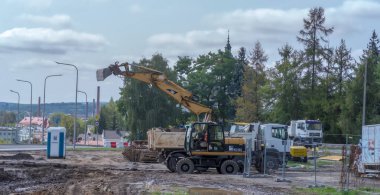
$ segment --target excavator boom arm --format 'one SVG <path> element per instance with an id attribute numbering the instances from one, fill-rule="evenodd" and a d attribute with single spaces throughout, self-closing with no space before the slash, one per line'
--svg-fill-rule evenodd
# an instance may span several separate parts
<path id="1" fill-rule="evenodd" d="M 212 110 L 208 107 L 199 103 L 195 100 L 196 96 L 195 96 L 189 91 L 183 88 L 167 78 L 162 72 L 152 69 L 145 67 L 139 66 L 135 66 L 142 70 L 141 72 L 130 71 L 129 69 L 130 65 L 128 63 L 124 63 L 120 65 L 117 63 L 111 65 L 107 68 L 97 70 L 97 80 L 102 81 L 106 78 L 112 74 L 132 78 L 155 86 L 167 94 L 189 110 L 198 116 L 204 112 L 208 121 Z M 119 68 L 124 66 L 125 70 L 124 71 Z"/>

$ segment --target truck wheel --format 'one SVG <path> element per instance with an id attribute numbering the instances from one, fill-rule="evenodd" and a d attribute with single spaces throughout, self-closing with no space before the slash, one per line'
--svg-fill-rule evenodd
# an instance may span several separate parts
<path id="1" fill-rule="evenodd" d="M 217 172 L 220 174 L 222 174 L 220 167 L 216 167 Z"/>
<path id="2" fill-rule="evenodd" d="M 279 167 L 279 161 L 276 159 L 272 157 L 268 157 L 266 160 L 266 168 L 269 170 L 277 170 Z"/>
<path id="3" fill-rule="evenodd" d="M 194 165 L 193 161 L 188 158 L 183 158 L 185 159 L 182 159 L 177 162 L 176 169 L 177 173 L 183 174 L 181 173 L 190 174 L 194 171 Z"/>
<path id="4" fill-rule="evenodd" d="M 222 174 L 237 174 L 238 170 L 239 172 L 239 167 L 236 161 L 232 160 L 227 160 L 223 162 L 220 168 Z"/>
<path id="5" fill-rule="evenodd" d="M 308 157 L 306 156 L 305 158 L 304 156 L 302 162 L 307 163 L 308 161 Z"/>
<path id="6" fill-rule="evenodd" d="M 164 162 L 166 158 L 165 157 L 161 152 L 158 156 L 158 162 L 160 163 Z"/>
<path id="7" fill-rule="evenodd" d="M 180 157 L 184 157 L 184 155 L 180 153 L 176 153 L 178 154 L 175 154 L 167 159 L 166 164 L 166 165 L 170 172 L 175 172 L 176 170 L 176 165 Z"/>
<path id="8" fill-rule="evenodd" d="M 263 164 L 262 160 L 259 160 L 255 165 L 256 169 L 259 173 L 263 173 Z"/>

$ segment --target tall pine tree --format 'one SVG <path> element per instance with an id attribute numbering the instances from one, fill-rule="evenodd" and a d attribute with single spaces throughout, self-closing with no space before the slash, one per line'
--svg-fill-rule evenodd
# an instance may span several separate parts
<path id="1" fill-rule="evenodd" d="M 364 50 L 359 63 L 358 68 L 355 72 L 355 77 L 349 86 L 349 90 L 347 93 L 346 102 L 346 106 L 341 118 L 340 119 L 340 123 L 343 128 L 347 129 L 346 132 L 357 135 L 360 135 L 361 126 L 362 122 L 363 95 L 364 77 L 366 76 L 367 81 L 366 84 L 366 111 L 365 124 L 371 124 L 380 123 L 380 107 L 378 103 L 380 100 L 380 79 L 379 75 L 380 70 L 379 47 L 379 40 L 375 31 L 373 31 L 372 35 L 366 49 Z M 365 75 L 365 66 L 367 66 L 367 75 Z"/>
<path id="2" fill-rule="evenodd" d="M 257 41 L 249 59 L 249 63 L 250 65 L 245 72 L 244 77 L 244 82 L 242 92 L 242 96 L 237 99 L 236 104 L 236 119 L 242 121 L 251 122 L 264 120 L 263 109 L 264 111 L 264 99 L 262 98 L 261 91 L 263 87 L 266 83 L 265 64 L 268 59 L 262 47 L 260 42 Z"/>
<path id="3" fill-rule="evenodd" d="M 302 91 L 299 84 L 300 74 L 300 52 L 295 51 L 288 43 L 278 50 L 281 57 L 281 60 L 277 62 L 275 66 L 271 71 L 271 84 L 270 84 L 273 89 L 270 94 L 266 94 L 267 98 L 273 98 L 273 107 L 270 116 L 270 121 L 286 124 L 288 124 L 290 120 L 297 119 L 302 117 L 301 92 Z"/>
<path id="4" fill-rule="evenodd" d="M 325 23 L 324 9 L 321 7 L 314 8 L 310 9 L 308 17 L 303 20 L 304 24 L 304 29 L 300 30 L 300 35 L 296 37 L 298 41 L 304 44 L 306 52 L 306 57 L 307 62 L 305 63 L 306 73 L 306 80 L 311 89 L 312 94 L 318 81 L 318 72 L 322 72 L 323 68 L 322 67 L 322 62 L 321 57 L 324 51 L 320 41 L 327 42 L 326 37 L 333 32 L 333 28 L 324 27 Z"/>

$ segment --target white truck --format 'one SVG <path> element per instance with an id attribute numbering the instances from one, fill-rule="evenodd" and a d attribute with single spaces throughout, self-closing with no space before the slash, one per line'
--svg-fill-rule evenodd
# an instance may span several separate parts
<path id="1" fill-rule="evenodd" d="M 279 152 L 281 157 L 284 150 L 284 145 L 282 144 L 286 141 L 285 151 L 286 153 L 287 159 L 302 160 L 303 162 L 307 162 L 307 153 L 306 148 L 302 147 L 294 146 L 292 144 L 292 140 L 288 139 L 284 140 L 284 137 L 288 137 L 288 129 L 287 125 L 272 123 L 261 124 L 257 123 L 233 123 L 230 128 L 229 137 L 236 137 L 253 138 L 253 143 L 252 150 L 254 151 L 263 146 L 266 145 L 267 149 L 275 150 Z"/>
<path id="2" fill-rule="evenodd" d="M 323 134 L 322 129 L 322 123 L 318 120 L 292 120 L 288 129 L 289 138 L 293 140 L 293 145 L 298 145 L 308 147 L 312 147 L 314 144 L 321 145 L 322 141 Z"/>
<path id="3" fill-rule="evenodd" d="M 236 137 L 253 138 L 254 143 L 258 141 L 262 144 L 266 143 L 267 147 L 276 149 L 281 152 L 283 151 L 283 138 L 285 135 L 287 129 L 286 125 L 270 123 L 266 124 L 252 123 L 253 124 L 245 123 L 247 124 L 239 123 L 234 123 L 231 127 L 229 134 L 230 137 Z M 287 140 L 287 147 L 286 149 L 289 153 L 289 148 L 291 144 L 291 140 Z M 256 148 L 253 146 L 253 150 Z"/>

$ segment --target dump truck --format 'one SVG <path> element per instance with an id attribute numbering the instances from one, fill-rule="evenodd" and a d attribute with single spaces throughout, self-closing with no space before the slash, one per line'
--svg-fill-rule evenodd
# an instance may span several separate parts
<path id="1" fill-rule="evenodd" d="M 289 137 L 293 140 L 293 144 L 295 145 L 309 147 L 316 145 L 320 146 L 322 143 L 323 134 L 322 125 L 321 121 L 317 120 L 291 120 L 289 128 L 288 126 Z"/>
<path id="2" fill-rule="evenodd" d="M 286 142 L 285 152 L 286 160 L 291 160 L 296 161 L 307 162 L 308 158 L 307 157 L 307 148 L 303 146 L 294 146 L 292 141 L 289 137 L 287 140 L 283 140 L 283 136 L 285 136 L 280 133 L 285 133 L 289 126 L 283 124 L 269 123 L 259 124 L 261 123 L 244 123 L 240 122 L 236 123 L 231 123 L 231 127 L 227 135 L 231 137 L 236 137 L 253 138 L 253 145 L 252 147 L 254 151 L 258 144 L 266 144 L 267 148 L 272 148 L 278 151 L 282 155 L 284 151 L 284 142 Z M 281 161 L 282 164 L 282 158 Z"/>

